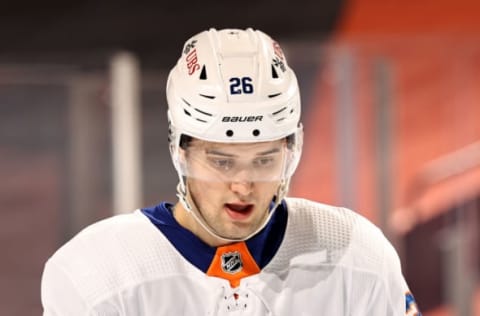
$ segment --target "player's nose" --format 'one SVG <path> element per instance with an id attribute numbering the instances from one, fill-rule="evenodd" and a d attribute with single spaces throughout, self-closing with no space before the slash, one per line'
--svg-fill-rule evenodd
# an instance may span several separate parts
<path id="1" fill-rule="evenodd" d="M 253 189 L 253 183 L 249 181 L 233 181 L 230 183 L 230 187 L 231 191 L 239 195 L 243 196 L 247 196 L 252 193 Z"/>

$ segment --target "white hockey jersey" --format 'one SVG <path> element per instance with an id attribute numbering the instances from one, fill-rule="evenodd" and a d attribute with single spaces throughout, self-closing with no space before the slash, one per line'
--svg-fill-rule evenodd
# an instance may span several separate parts
<path id="1" fill-rule="evenodd" d="M 391 316 L 420 315 L 402 275 L 398 255 L 377 227 L 354 212 L 301 199 L 287 198 L 279 208 L 269 224 L 253 244 L 243 242 L 219 248 L 208 247 L 192 234 L 177 224 L 165 203 L 149 210 L 138 210 L 131 214 L 116 216 L 91 225 L 58 250 L 46 264 L 42 281 L 42 301 L 45 316 L 99 315 L 103 316 L 180 315 L 326 315 Z"/>

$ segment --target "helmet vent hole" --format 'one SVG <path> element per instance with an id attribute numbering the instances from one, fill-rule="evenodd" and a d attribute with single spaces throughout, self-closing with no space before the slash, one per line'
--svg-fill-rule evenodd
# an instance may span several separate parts
<path id="1" fill-rule="evenodd" d="M 184 113 L 189 116 L 191 116 L 191 113 L 185 109 L 184 108 Z"/>
<path id="2" fill-rule="evenodd" d="M 215 96 L 206 95 L 202 94 L 198 94 L 201 96 L 205 98 L 211 99 L 215 99 Z"/>
<path id="3" fill-rule="evenodd" d="M 195 111 L 204 115 L 208 116 L 212 116 L 212 114 L 201 110 L 197 108 L 194 108 Z"/>
<path id="4" fill-rule="evenodd" d="M 274 93 L 276 94 L 272 94 L 268 95 L 269 98 L 273 98 L 278 96 L 282 94 L 283 93 Z"/>
<path id="5" fill-rule="evenodd" d="M 205 65 L 203 65 L 199 78 L 201 80 L 205 80 L 207 79 L 207 75 Z"/>
<path id="6" fill-rule="evenodd" d="M 231 137 L 233 136 L 234 132 L 231 130 L 227 130 L 226 132 L 226 136 Z"/>
<path id="7" fill-rule="evenodd" d="M 287 107 L 285 107 L 281 108 L 281 109 L 277 111 L 272 113 L 273 116 L 274 114 L 274 116 L 279 114 L 287 109 Z"/>
<path id="8" fill-rule="evenodd" d="M 188 102 L 184 99 L 182 97 L 182 100 L 186 105 L 191 106 L 189 102 Z"/>
<path id="9" fill-rule="evenodd" d="M 257 129 L 256 129 L 252 131 L 253 136 L 255 136 L 255 137 L 260 135 L 260 131 Z"/>
<path id="10" fill-rule="evenodd" d="M 272 74 L 272 78 L 276 79 L 279 78 L 278 74 L 273 64 L 271 67 Z"/>

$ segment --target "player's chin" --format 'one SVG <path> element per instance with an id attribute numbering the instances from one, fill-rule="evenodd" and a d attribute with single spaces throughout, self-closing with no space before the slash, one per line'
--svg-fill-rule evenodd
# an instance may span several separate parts
<path id="1" fill-rule="evenodd" d="M 230 222 L 225 225 L 224 224 L 222 231 L 223 229 L 222 237 L 230 239 L 238 239 L 240 240 L 245 238 L 251 235 L 255 230 L 257 226 L 250 223 L 238 222 Z"/>

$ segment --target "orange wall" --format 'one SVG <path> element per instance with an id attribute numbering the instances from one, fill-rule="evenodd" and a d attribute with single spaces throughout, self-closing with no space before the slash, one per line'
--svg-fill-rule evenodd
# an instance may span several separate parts
<path id="1" fill-rule="evenodd" d="M 439 33 L 448 34 L 476 35 L 480 29 L 480 2 L 475 0 L 380 0 L 347 0 L 342 17 L 338 23 L 337 34 L 341 38 L 358 36 L 399 35 L 411 35 Z"/>
<path id="2" fill-rule="evenodd" d="M 338 179 L 339 158 L 335 141 L 340 127 L 336 125 L 339 88 L 338 79 L 335 68 L 339 62 L 338 56 L 346 50 L 353 58 L 352 93 L 356 114 L 354 132 L 356 144 L 356 172 L 352 177 L 356 191 L 356 209 L 377 222 L 378 202 L 376 176 L 376 150 L 375 139 L 378 135 L 375 129 L 375 81 L 374 64 L 380 60 L 385 61 L 389 70 L 391 81 L 390 103 L 393 108 L 391 131 L 392 157 L 392 211 L 411 205 L 418 196 L 412 194 L 419 176 L 427 164 L 436 159 L 480 140 L 480 41 L 471 34 L 480 30 L 480 1 L 416 1 L 404 2 L 396 1 L 350 0 L 346 7 L 316 80 L 316 87 L 309 113 L 304 116 L 306 133 L 303 159 L 292 184 L 292 194 L 336 204 L 341 203 L 338 190 L 341 185 L 352 185 L 351 179 Z"/>

